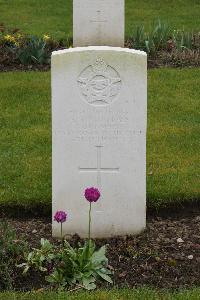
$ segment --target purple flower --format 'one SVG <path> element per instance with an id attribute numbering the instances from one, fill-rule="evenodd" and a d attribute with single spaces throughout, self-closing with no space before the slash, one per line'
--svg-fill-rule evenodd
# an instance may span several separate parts
<path id="1" fill-rule="evenodd" d="M 98 189 L 93 187 L 89 188 L 88 187 L 85 191 L 85 198 L 90 202 L 97 202 L 100 197 L 100 193 Z"/>
<path id="2" fill-rule="evenodd" d="M 64 223 L 67 219 L 67 213 L 66 213 L 63 211 L 57 211 L 54 216 L 54 221 L 57 221 L 59 223 Z"/>

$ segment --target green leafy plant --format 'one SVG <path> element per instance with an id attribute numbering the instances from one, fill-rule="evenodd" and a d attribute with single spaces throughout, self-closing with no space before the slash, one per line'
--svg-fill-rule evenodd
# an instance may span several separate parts
<path id="1" fill-rule="evenodd" d="M 142 50 L 146 51 L 149 55 L 154 56 L 160 51 L 171 51 L 175 49 L 182 51 L 186 49 L 199 49 L 199 34 L 195 34 L 192 32 L 186 32 L 183 30 L 175 30 L 173 31 L 167 23 L 162 21 L 158 19 L 157 21 L 152 24 L 151 30 L 147 34 L 145 31 L 144 26 L 138 26 L 135 31 L 131 39 L 131 45 L 133 48 Z"/>
<path id="2" fill-rule="evenodd" d="M 177 49 L 180 50 L 191 49 L 193 48 L 194 40 L 195 35 L 194 34 L 189 32 L 185 32 L 184 30 L 180 31 L 181 30 L 174 30 L 173 35 L 173 40 L 175 44 Z"/>
<path id="3" fill-rule="evenodd" d="M 96 280 L 102 279 L 112 284 L 112 280 L 110 276 L 112 273 L 108 268 L 108 260 L 106 257 L 106 245 L 97 250 L 94 241 L 91 240 L 91 210 L 92 202 L 96 202 L 100 197 L 100 192 L 95 188 L 90 188 L 85 190 L 85 197 L 89 202 L 89 214 L 88 237 L 83 246 L 80 243 L 77 248 L 73 248 L 64 238 L 63 233 L 63 224 L 67 219 L 67 213 L 63 211 L 57 211 L 54 216 L 54 221 L 60 223 L 61 235 L 61 243 L 58 245 L 52 245 L 47 239 L 41 239 L 41 245 L 40 249 L 35 249 L 25 256 L 26 261 L 18 266 L 24 268 L 24 274 L 33 269 L 44 273 L 46 281 L 56 287 L 62 288 L 68 288 L 73 285 L 84 288 L 88 290 L 96 289 Z"/>
<path id="4" fill-rule="evenodd" d="M 167 48 L 167 44 L 171 34 L 171 30 L 167 23 L 163 22 L 162 21 L 158 19 L 157 21 L 153 23 L 152 28 L 149 33 L 145 33 L 144 26 L 138 26 L 132 37 L 133 45 L 134 48 L 146 51 L 149 54 L 153 55 L 158 51 L 163 50 Z"/>
<path id="5" fill-rule="evenodd" d="M 96 287 L 95 281 L 99 278 L 103 279 L 110 283 L 113 283 L 110 277 L 111 273 L 110 270 L 107 269 L 108 261 L 105 255 L 106 250 L 105 245 L 98 250 L 97 251 L 93 241 L 86 241 L 83 247 L 73 248 L 65 241 L 63 250 L 56 257 L 58 265 L 50 275 L 46 277 L 47 281 L 53 284 L 61 284 L 62 286 L 71 285 L 75 284 L 88 290 L 95 289 Z"/>
<path id="6" fill-rule="evenodd" d="M 132 38 L 133 42 L 133 47 L 136 49 L 145 50 L 145 36 L 144 27 L 143 25 L 141 26 L 137 26 L 133 36 Z"/>
<path id="7" fill-rule="evenodd" d="M 38 65 L 47 67 L 50 62 L 50 58 L 52 51 L 72 47 L 73 43 L 72 37 L 59 38 L 55 35 L 50 37 L 49 35 L 45 34 L 41 37 L 34 36 L 30 36 L 21 32 L 18 28 L 9 29 L 4 24 L 0 24 L 0 65 L 7 66 L 15 66 L 20 64 L 25 66 L 32 65 L 33 68 Z M 200 40 L 200 32 L 186 32 L 184 29 L 180 30 L 172 30 L 170 26 L 165 22 L 159 19 L 153 22 L 149 30 L 150 31 L 145 31 L 145 27 L 143 25 L 137 26 L 133 33 L 126 41 L 126 46 L 132 48 L 146 51 L 150 58 L 163 57 L 163 51 L 165 56 L 167 56 L 173 52 L 178 53 L 178 56 L 183 56 L 182 52 L 189 50 L 194 50 L 195 54 L 191 56 L 191 64 L 199 65 L 199 60 L 197 61 L 192 58 L 199 56 Z M 175 61 L 175 65 L 179 65 L 179 61 Z"/>
<path id="8" fill-rule="evenodd" d="M 18 267 L 24 267 L 24 269 L 23 273 L 26 273 L 30 268 L 34 268 L 40 271 L 44 272 L 48 271 L 48 267 L 51 263 L 55 256 L 54 253 L 54 248 L 52 244 L 47 240 L 42 238 L 40 242 L 41 246 L 41 248 L 39 249 L 34 248 L 32 249 L 34 250 L 29 253 L 25 253 L 26 261 L 26 263 L 21 263 L 23 264 L 18 265 Z"/>
<path id="9" fill-rule="evenodd" d="M 161 20 L 158 20 L 158 21 L 154 23 L 152 31 L 150 34 L 150 39 L 152 39 L 154 45 L 154 49 L 157 51 L 161 50 L 162 49 L 166 49 L 166 46 L 169 39 L 171 35 L 171 30 L 168 24 L 164 22 L 161 22 Z"/>
<path id="10" fill-rule="evenodd" d="M 43 38 L 40 38 L 33 36 L 31 38 L 27 39 L 27 40 L 22 47 L 19 48 L 17 52 L 17 57 L 20 61 L 21 63 L 25 65 L 32 64 L 46 64 L 48 63 L 50 58 L 48 52 L 46 48 L 47 42 L 48 41 Z"/>
<path id="11" fill-rule="evenodd" d="M 15 274 L 16 264 L 20 262 L 22 260 L 23 256 L 23 252 L 27 250 L 27 244 L 21 240 L 17 240 L 15 230 L 4 220 L 0 220 L 0 290 L 8 290 L 12 289 Z"/>

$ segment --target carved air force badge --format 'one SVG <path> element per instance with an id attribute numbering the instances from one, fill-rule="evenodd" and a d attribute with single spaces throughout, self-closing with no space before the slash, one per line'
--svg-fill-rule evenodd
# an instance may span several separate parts
<path id="1" fill-rule="evenodd" d="M 108 105 L 112 103 L 118 94 L 121 88 L 122 83 L 119 75 L 117 71 L 112 67 L 106 64 L 106 62 L 101 58 L 97 58 L 94 64 L 87 67 L 81 72 L 78 78 L 78 84 L 82 94 L 85 99 L 89 104 L 97 106 Z"/>

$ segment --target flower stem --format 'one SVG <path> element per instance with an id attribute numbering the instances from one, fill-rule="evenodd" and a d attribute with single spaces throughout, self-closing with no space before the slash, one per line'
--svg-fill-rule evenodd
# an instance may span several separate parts
<path id="1" fill-rule="evenodd" d="M 91 236 L 91 208 L 92 206 L 90 201 L 89 215 L 89 224 L 88 237 L 89 242 L 90 242 Z"/>
<path id="2" fill-rule="evenodd" d="M 63 234 L 63 230 L 62 221 L 61 223 L 61 240 L 63 248 L 64 246 L 64 241 Z"/>
<path id="3" fill-rule="evenodd" d="M 63 238 L 63 234 L 62 225 L 62 221 L 61 223 L 61 239 Z"/>

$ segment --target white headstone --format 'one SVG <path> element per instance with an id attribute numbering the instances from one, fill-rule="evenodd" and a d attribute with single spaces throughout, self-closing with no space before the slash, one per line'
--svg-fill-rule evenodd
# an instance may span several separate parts
<path id="1" fill-rule="evenodd" d="M 83 46 L 105 46 L 103 45 L 111 46 L 124 47 L 124 0 L 73 0 L 73 43 L 74 47 Z"/>
<path id="2" fill-rule="evenodd" d="M 53 52 L 52 59 L 52 88 L 53 136 L 53 214 L 58 210 L 66 210 L 69 214 L 69 219 L 64 225 L 64 233 L 69 234 L 78 234 L 82 237 L 86 237 L 88 228 L 88 203 L 84 198 L 84 191 L 86 187 L 99 187 L 102 196 L 99 201 L 92 206 L 92 237 L 105 237 L 138 233 L 145 228 L 146 194 L 146 133 L 147 111 L 147 69 L 146 56 L 144 52 L 127 49 L 107 47 L 88 47 L 64 50 Z M 60 236 L 60 226 L 53 221 L 53 235 Z"/>

